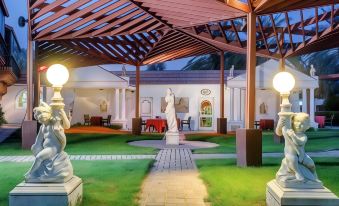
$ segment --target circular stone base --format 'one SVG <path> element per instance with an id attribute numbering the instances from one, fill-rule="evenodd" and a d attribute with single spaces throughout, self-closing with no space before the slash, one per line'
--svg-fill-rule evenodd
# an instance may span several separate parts
<path id="1" fill-rule="evenodd" d="M 219 146 L 218 144 L 208 142 L 198 141 L 181 141 L 180 140 L 179 145 L 166 145 L 166 140 L 144 140 L 140 141 L 133 141 L 128 143 L 129 145 L 143 147 L 150 147 L 159 149 L 168 148 L 174 148 L 172 147 L 179 148 L 187 148 L 192 149 L 207 148 L 211 148 Z"/>

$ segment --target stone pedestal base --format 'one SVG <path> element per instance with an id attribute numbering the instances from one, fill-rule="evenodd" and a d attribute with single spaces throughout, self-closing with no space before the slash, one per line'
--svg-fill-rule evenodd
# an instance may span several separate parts
<path id="1" fill-rule="evenodd" d="M 31 147 L 35 142 L 35 141 L 37 134 L 37 121 L 33 121 L 35 120 L 31 121 L 24 121 L 22 124 L 22 148 L 25 149 L 31 149 Z"/>
<path id="2" fill-rule="evenodd" d="M 170 132 L 166 132 L 165 136 L 166 138 L 166 145 L 179 145 L 179 133 L 177 132 L 174 133 Z"/>
<path id="3" fill-rule="evenodd" d="M 261 130 L 257 129 L 237 129 L 236 132 L 236 139 L 237 161 L 237 165 L 241 167 L 252 166 L 261 166 L 262 164 L 262 134 Z"/>
<path id="4" fill-rule="evenodd" d="M 83 192 L 82 180 L 78 177 L 75 176 L 66 183 L 27 183 L 23 182 L 17 185 L 9 194 L 9 206 L 71 206 L 75 206 L 80 205 L 82 200 Z"/>
<path id="5" fill-rule="evenodd" d="M 217 118 L 217 132 L 220 134 L 227 134 L 227 118 Z"/>
<path id="6" fill-rule="evenodd" d="M 339 201 L 338 197 L 326 188 L 318 189 L 302 189 L 284 188 L 279 185 L 276 180 L 272 180 L 267 184 L 266 193 L 266 202 L 267 206 L 296 206 L 301 205 L 306 206 L 304 205 L 315 206 L 339 206 Z"/>
<path id="7" fill-rule="evenodd" d="M 141 131 L 142 119 L 140 118 L 132 118 L 132 134 L 135 135 L 141 135 Z"/>

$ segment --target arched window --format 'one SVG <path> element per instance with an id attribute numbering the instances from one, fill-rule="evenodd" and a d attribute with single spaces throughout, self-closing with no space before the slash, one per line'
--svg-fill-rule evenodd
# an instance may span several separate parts
<path id="1" fill-rule="evenodd" d="M 27 91 L 28 90 L 24 89 L 20 91 L 16 97 L 16 108 L 19 109 L 25 109 L 27 105 Z"/>

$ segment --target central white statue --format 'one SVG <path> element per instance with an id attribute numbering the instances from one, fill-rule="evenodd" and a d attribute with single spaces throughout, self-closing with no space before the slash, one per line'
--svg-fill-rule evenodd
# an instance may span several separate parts
<path id="1" fill-rule="evenodd" d="M 167 121 L 168 129 L 168 130 L 166 133 L 166 144 L 170 144 L 177 145 L 179 144 L 179 135 L 178 126 L 175 109 L 175 96 L 171 89 L 169 87 L 167 90 L 166 98 L 165 96 L 165 101 L 167 104 L 165 112 Z"/>
<path id="2" fill-rule="evenodd" d="M 66 182 L 73 177 L 73 168 L 68 156 L 64 149 L 66 145 L 66 137 L 64 132 L 64 128 L 66 129 L 70 128 L 70 123 L 63 108 L 59 108 L 55 107 L 53 108 L 46 103 L 42 102 L 39 107 L 34 108 L 34 116 L 41 125 L 35 142 L 32 146 L 31 149 L 35 157 L 34 163 L 29 171 L 25 174 L 25 182 L 30 183 L 40 183 L 44 182 L 55 183 L 55 182 L 60 183 Z"/>
<path id="3" fill-rule="evenodd" d="M 165 98 L 165 101 L 167 104 L 165 112 L 167 121 L 168 128 L 168 132 L 178 132 L 177 120 L 176 116 L 175 107 L 175 96 L 171 89 L 169 87 L 167 90 L 167 94 Z"/>

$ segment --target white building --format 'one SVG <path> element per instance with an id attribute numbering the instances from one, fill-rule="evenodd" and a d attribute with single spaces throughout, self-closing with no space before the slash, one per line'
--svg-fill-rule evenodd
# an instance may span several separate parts
<path id="1" fill-rule="evenodd" d="M 187 119 L 192 116 L 191 128 L 195 130 L 216 130 L 216 120 L 219 116 L 220 103 L 219 94 L 219 71 L 151 71 L 149 72 L 141 72 L 140 91 L 140 114 L 143 119 L 159 117 L 165 118 L 165 114 L 161 110 L 162 103 L 160 98 L 165 97 L 167 88 L 171 88 L 176 96 L 176 103 L 181 112 L 177 113 L 179 119 Z M 72 113 L 72 124 L 84 122 L 84 114 L 106 117 L 112 114 L 112 124 L 122 124 L 124 129 L 131 129 L 131 121 L 135 113 L 135 96 L 134 92 L 135 72 L 127 72 L 127 76 L 121 76 L 121 72 L 110 72 L 96 66 L 70 69 L 70 78 L 62 92 L 65 103 L 65 110 Z M 276 120 L 280 101 L 278 93 L 272 87 L 273 76 L 278 72 L 278 60 L 270 60 L 257 67 L 256 96 L 256 120 L 265 119 L 271 119 Z M 243 70 L 235 70 L 234 77 L 227 77 L 229 72 L 225 71 L 225 115 L 228 119 L 228 131 L 244 126 L 244 116 L 246 75 Z M 318 87 L 318 79 L 304 74 L 286 66 L 286 70 L 294 75 L 296 82 L 295 88 L 291 93 L 292 108 L 295 113 L 301 111 L 310 113 L 311 120 L 314 120 L 314 89 Z M 17 84 L 8 88 L 8 92 L 0 102 L 5 113 L 6 120 L 10 123 L 21 123 L 25 115 L 26 88 L 24 84 Z M 52 95 L 52 89 L 47 87 L 47 91 L 43 92 L 44 99 L 49 100 Z M 317 126 L 313 121 L 312 126 Z"/>

